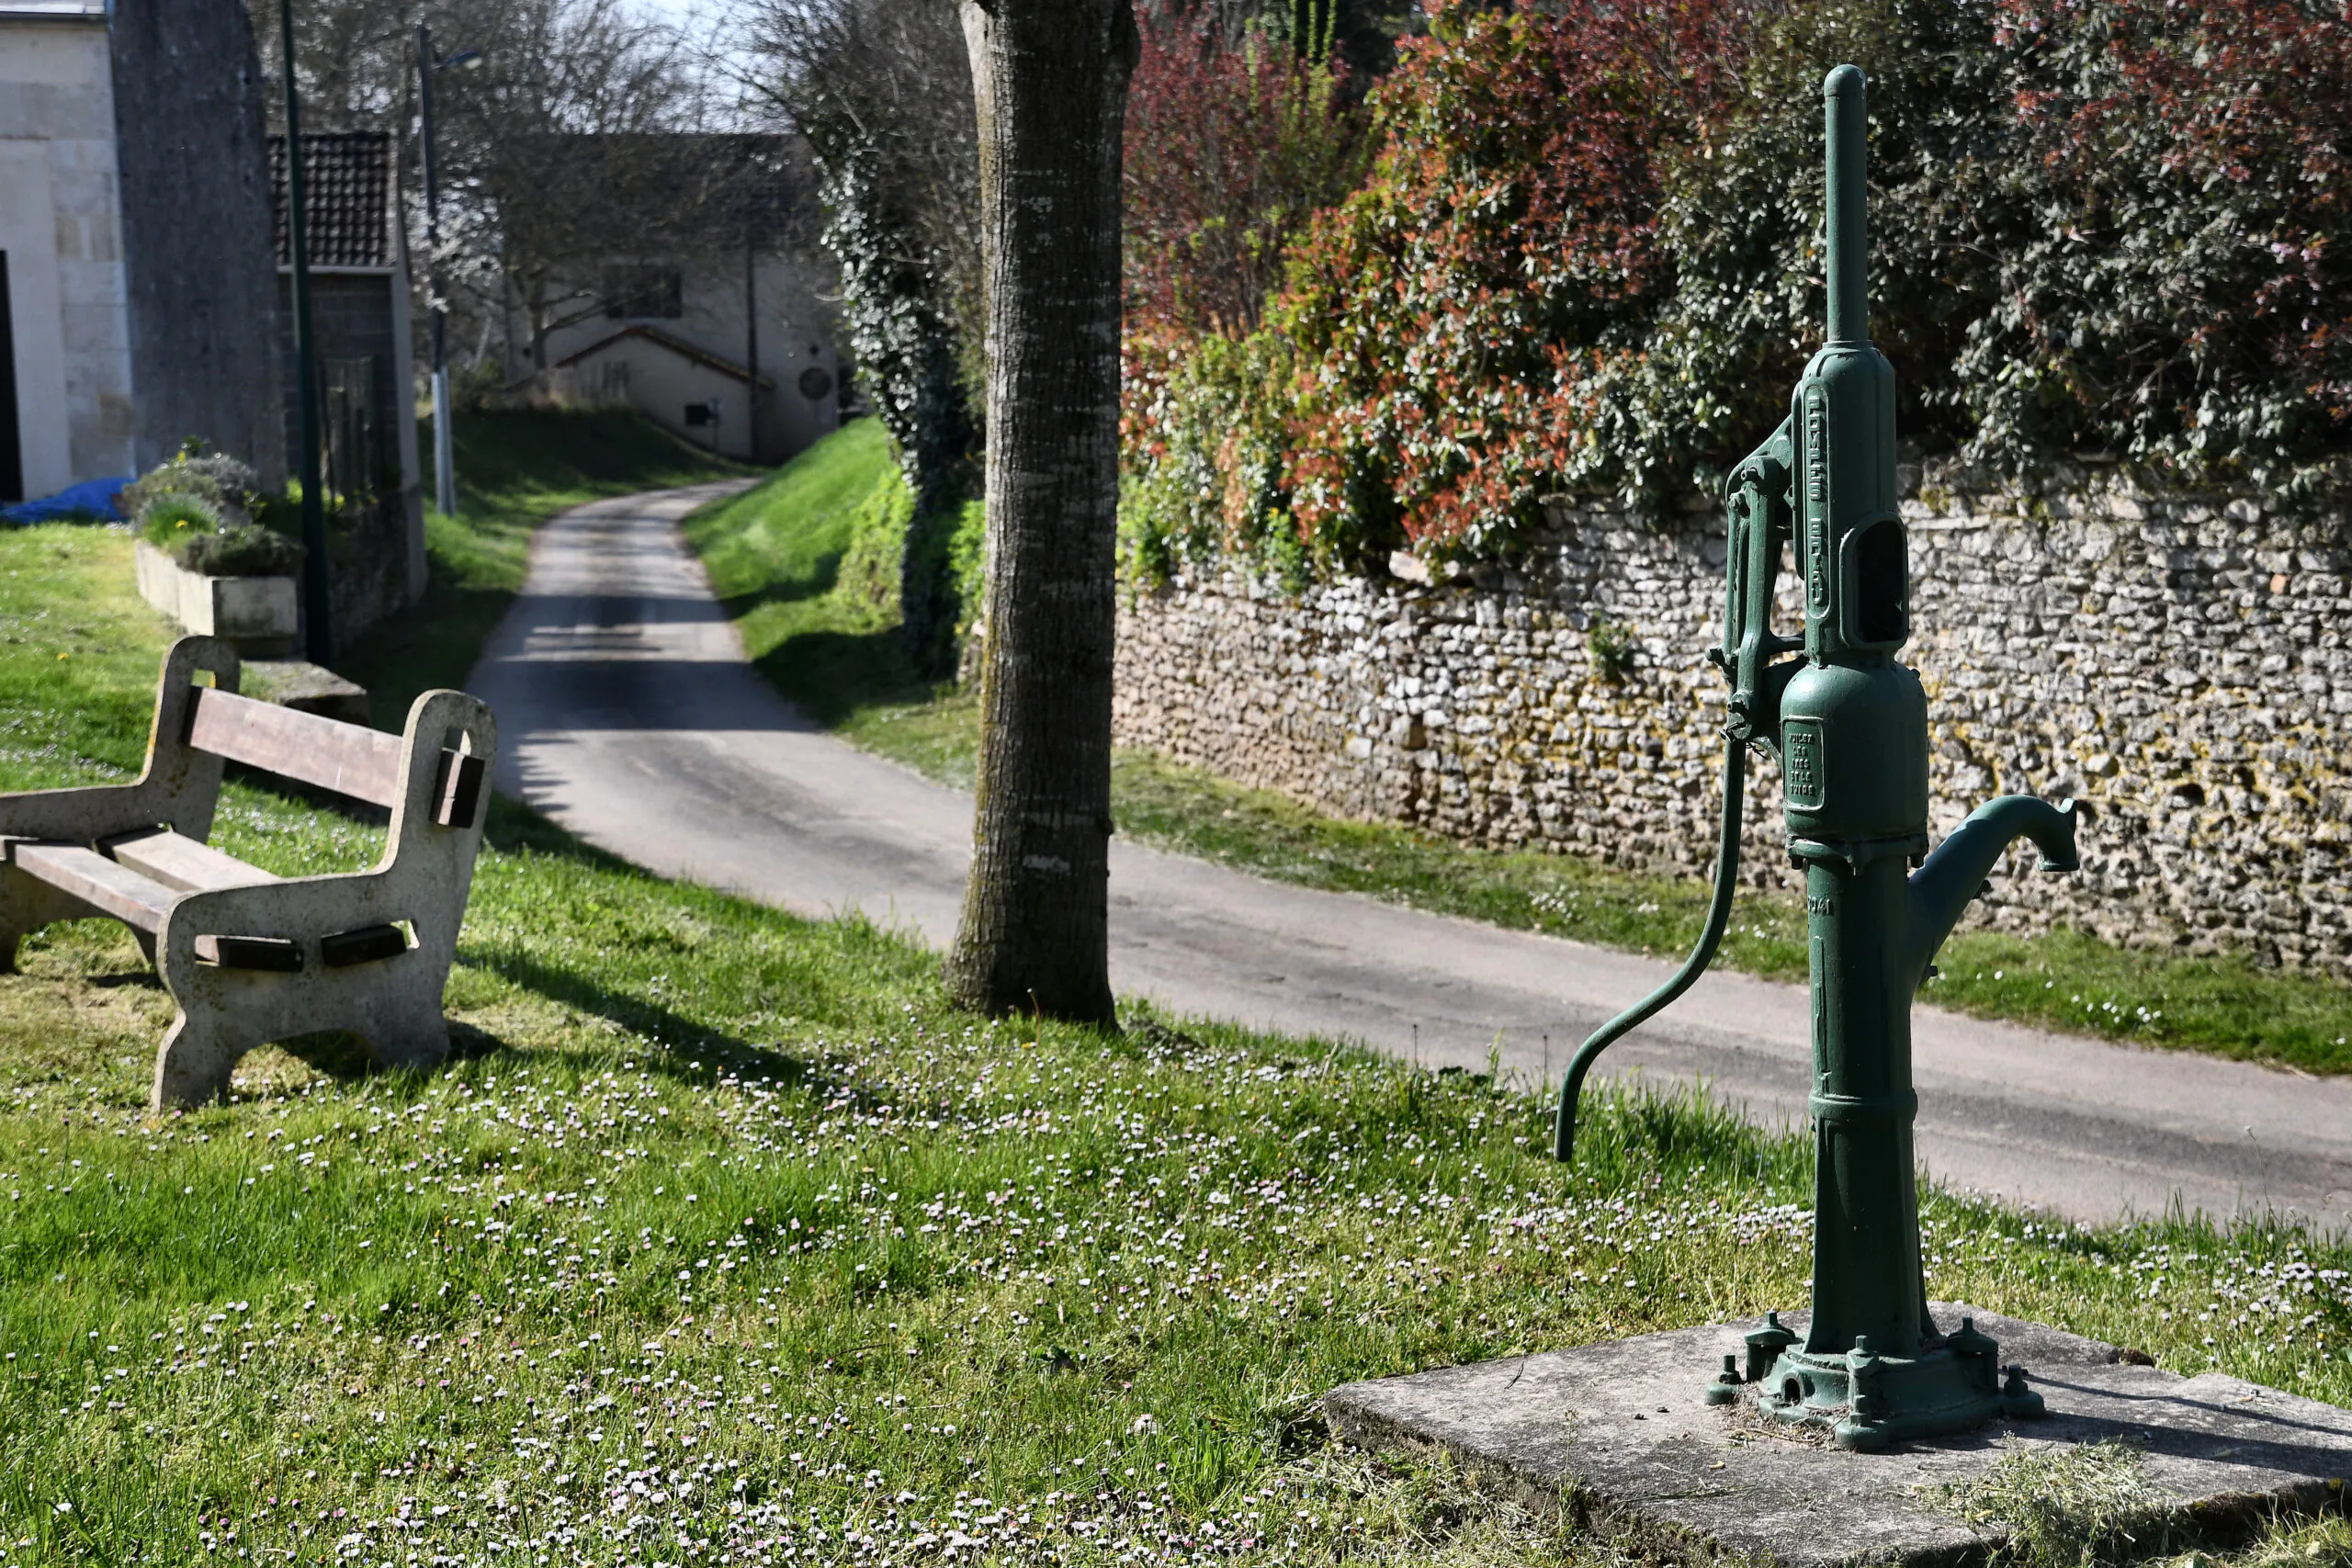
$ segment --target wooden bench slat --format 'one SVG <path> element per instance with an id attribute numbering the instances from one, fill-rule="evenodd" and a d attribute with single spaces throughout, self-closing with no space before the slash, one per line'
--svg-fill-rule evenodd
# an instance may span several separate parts
<path id="1" fill-rule="evenodd" d="M 398 805 L 402 790 L 400 737 L 205 687 L 196 694 L 187 743 L 196 749 L 389 808 Z"/>
<path id="2" fill-rule="evenodd" d="M 159 828 L 102 840 L 99 850 L 115 863 L 175 890 L 203 891 L 259 885 L 279 880 L 271 874 L 170 829 Z"/>
<path id="3" fill-rule="evenodd" d="M 159 930 L 164 915 L 180 896 L 180 892 L 110 861 L 90 849 L 74 845 L 16 843 L 9 857 L 19 868 L 139 930 L 153 932 Z"/>

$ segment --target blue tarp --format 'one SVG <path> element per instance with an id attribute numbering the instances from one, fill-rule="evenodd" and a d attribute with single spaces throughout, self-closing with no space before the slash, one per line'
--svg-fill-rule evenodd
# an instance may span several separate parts
<path id="1" fill-rule="evenodd" d="M 123 520 L 117 504 L 120 491 L 132 481 L 128 475 L 85 481 L 69 487 L 51 496 L 0 508 L 0 519 L 17 525 L 53 521 L 112 522 Z"/>

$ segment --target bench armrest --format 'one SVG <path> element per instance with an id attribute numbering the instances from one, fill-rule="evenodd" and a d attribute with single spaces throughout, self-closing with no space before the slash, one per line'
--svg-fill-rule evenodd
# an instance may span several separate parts
<path id="1" fill-rule="evenodd" d="M 382 872 L 323 874 L 191 893 L 180 897 L 164 914 L 157 936 L 156 964 L 167 986 L 178 994 L 178 982 L 198 964 L 198 940 L 209 937 L 254 938 L 291 943 L 301 954 L 301 969 L 320 968 L 322 940 L 369 927 L 413 922 L 422 937 L 430 938 L 447 915 L 441 909 L 417 908 Z"/>
<path id="2" fill-rule="evenodd" d="M 438 689 L 421 694 L 413 705 L 403 733 L 400 758 L 401 791 L 388 835 L 384 870 L 401 868 L 413 874 L 455 880 L 461 908 L 487 818 L 491 781 L 496 757 L 497 726 L 490 707 L 479 699 L 462 692 Z"/>
<path id="3" fill-rule="evenodd" d="M 154 819 L 146 814 L 154 803 L 154 794 L 141 780 L 119 784 L 75 786 L 0 794 L 0 839 L 90 843 L 113 834 L 154 825 Z"/>
<path id="4" fill-rule="evenodd" d="M 210 671 L 219 689 L 234 692 L 241 673 L 240 659 L 232 644 L 210 637 L 182 637 L 164 656 L 144 770 L 137 780 L 125 784 L 0 794 L 0 838 L 28 838 L 85 843 L 141 828 L 167 825 L 187 837 L 201 840 L 209 837 L 222 772 L 220 759 L 190 749 L 186 743 L 198 672 Z"/>

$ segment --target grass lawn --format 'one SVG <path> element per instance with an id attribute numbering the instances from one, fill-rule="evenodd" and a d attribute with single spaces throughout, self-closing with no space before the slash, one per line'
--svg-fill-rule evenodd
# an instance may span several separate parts
<path id="1" fill-rule="evenodd" d="M 1143 841 L 1273 878 L 1625 949 L 1679 956 L 1696 938 L 1709 899 L 1703 881 L 1634 874 L 1562 854 L 1476 849 L 1403 828 L 1334 818 L 1273 792 L 1249 788 L 1135 749 L 1115 754 L 1113 807 L 1121 831 Z M 978 705 L 969 695 L 916 680 L 901 654 L 890 612 L 835 583 L 854 507 L 887 475 L 888 452 L 877 424 L 849 427 L 756 488 L 701 512 L 686 525 L 763 674 L 812 716 L 854 742 L 949 783 L 969 788 L 977 752 Z M 2352 984 L 2320 976 L 2263 969 L 2240 957 L 2190 957 L 2119 948 L 2068 928 L 2031 939 L 1963 928 L 1948 942 L 1925 998 L 1957 1010 L 2149 1044 L 2190 1048 L 2327 1074 L 2352 1072 Z M 1797 897 L 1743 894 L 1718 961 L 1759 976 L 1795 980 L 1806 976 L 1805 920 Z"/>
<path id="2" fill-rule="evenodd" d="M 917 674 L 903 652 L 892 584 L 879 593 L 869 579 L 842 571 L 876 491 L 891 472 L 887 439 L 878 420 L 855 421 L 805 452 L 761 486 L 709 505 L 689 517 L 684 526 L 729 616 L 737 622 L 748 652 L 766 678 L 812 716 L 830 726 L 858 726 L 878 713 L 928 714 L 936 698 L 956 704 Z M 957 747 L 964 745 L 966 726 L 956 731 Z"/>
<path id="3" fill-rule="evenodd" d="M 1125 1034 L 973 1019 L 943 1004 L 931 955 L 862 921 L 817 923 L 633 871 L 502 801 L 493 814 L 448 998 L 461 1048 L 435 1073 L 371 1074 L 333 1038 L 247 1057 L 233 1104 L 154 1119 L 144 1110 L 150 1059 L 170 1009 L 119 927 L 51 927 L 0 984 L 0 1552 L 4 1562 L 786 1563 L 878 1562 L 1602 1564 L 1617 1553 L 1556 1520 L 1470 1495 L 1445 1468 L 1374 1461 L 1328 1443 L 1314 1401 L 1339 1381 L 1702 1322 L 1805 1298 L 1808 1151 L 1688 1103 L 1610 1098 L 1595 1110 L 1572 1174 L 1543 1157 L 1543 1107 L 1514 1085 L 1422 1072 L 1322 1043 L 1189 1024 Z M 2071 1229 L 1932 1194 L 1925 1209 L 1932 1290 L 2141 1347 L 2182 1371 L 2211 1366 L 2321 1398 L 2352 1403 L 2352 1252 L 2279 1230 Z M 121 778 L 137 763 L 164 626 L 132 599 L 127 534 L 51 526 L 0 535 L 0 788 Z M 232 785 L 215 838 L 238 855 L 286 873 L 363 863 L 378 831 L 275 794 Z M 2352 1542 L 2341 1523 L 2271 1529 L 2258 1560 L 2344 1568 Z"/>
<path id="4" fill-rule="evenodd" d="M 428 505 L 424 515 L 431 577 L 424 601 L 337 649 L 336 670 L 368 689 L 373 720 L 379 728 L 399 731 L 416 694 L 435 687 L 462 687 L 482 647 L 526 579 L 531 534 L 557 512 L 594 500 L 645 490 L 694 484 L 752 471 L 686 445 L 632 412 L 580 412 L 520 411 L 466 414 L 453 422 L 460 517 L 452 520 Z M 435 493 L 430 421 L 420 423 L 425 495 Z"/>

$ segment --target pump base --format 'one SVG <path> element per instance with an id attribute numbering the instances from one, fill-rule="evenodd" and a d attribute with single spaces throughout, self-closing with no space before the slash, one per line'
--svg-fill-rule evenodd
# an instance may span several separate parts
<path id="1" fill-rule="evenodd" d="M 1998 1392 L 1970 1364 L 1943 1350 L 1928 1351 L 1914 1360 L 1871 1357 L 1874 1367 L 1860 1381 L 1864 1391 L 1858 1395 L 1849 1356 L 1820 1357 L 1792 1349 L 1778 1359 L 1758 1397 L 1758 1410 L 1781 1423 L 1826 1427 L 1840 1449 L 1874 1452 L 1898 1440 L 1958 1434 L 1971 1430 L 2004 1414 Z"/>
<path id="2" fill-rule="evenodd" d="M 1873 1452 L 1896 1441 L 1963 1433 L 1996 1418 L 2033 1418 L 2043 1413 L 2041 1397 L 2026 1387 L 2023 1369 L 2010 1366 L 2004 1384 L 1996 1340 L 1976 1331 L 1973 1318 L 1964 1316 L 1956 1333 L 1931 1337 L 1916 1358 L 1876 1355 L 1863 1336 L 1848 1353 L 1823 1353 L 1773 1341 L 1793 1338 L 1777 1326 L 1749 1337 L 1749 1382 L 1756 1385 L 1758 1412 L 1781 1423 L 1824 1427 L 1840 1449 Z"/>
<path id="3" fill-rule="evenodd" d="M 1970 1314 L 2007 1359 L 2029 1361 L 2044 1374 L 2050 1409 L 2042 1421 L 1993 1422 L 1970 1434 L 1903 1439 L 1881 1454 L 1840 1450 L 1823 1429 L 1760 1424 L 1753 1403 L 1763 1388 L 1736 1367 L 1737 1404 L 1710 1407 L 1701 1390 L 1747 1333 L 1770 1330 L 1752 1318 L 1355 1383 L 1327 1393 L 1322 1411 L 1335 1435 L 1363 1450 L 1453 1461 L 1464 1483 L 1533 1511 L 1563 1510 L 1579 1523 L 1634 1542 L 1644 1558 L 1704 1566 L 1730 1553 L 1790 1568 L 1970 1568 L 1999 1549 L 2006 1530 L 1941 1512 L 1939 1492 L 1969 1488 L 2019 1452 L 2060 1460 L 2081 1445 L 2120 1438 L 2143 1450 L 2146 1517 L 2184 1551 L 2205 1524 L 2224 1532 L 2278 1509 L 2338 1509 L 2352 1465 L 2352 1412 L 2208 1371 L 2191 1379 L 2149 1365 L 2139 1352 L 1954 1303 L 1929 1306 L 1939 1326 Z M 1804 1314 L 1783 1313 L 1788 1333 L 1802 1343 L 1811 1326 Z"/>

